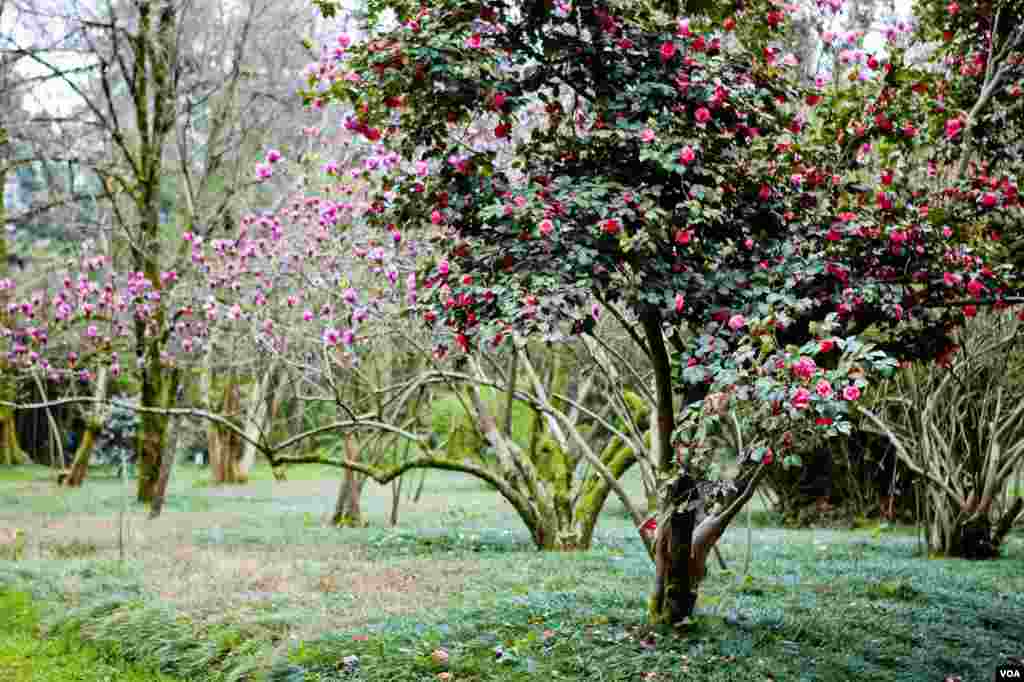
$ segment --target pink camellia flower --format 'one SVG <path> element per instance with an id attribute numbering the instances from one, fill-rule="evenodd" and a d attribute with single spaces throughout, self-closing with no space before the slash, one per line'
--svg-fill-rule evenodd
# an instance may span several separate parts
<path id="1" fill-rule="evenodd" d="M 945 134 L 948 139 L 952 139 L 960 133 L 963 127 L 962 121 L 958 118 L 947 120 L 945 124 Z"/>
<path id="2" fill-rule="evenodd" d="M 545 236 L 549 235 L 553 231 L 554 227 L 553 221 L 549 219 L 545 219 L 539 222 L 538 228 L 541 234 Z"/>
<path id="3" fill-rule="evenodd" d="M 815 386 L 815 391 L 821 398 L 828 398 L 832 396 L 833 390 L 829 382 L 824 379 L 820 379 Z"/>
<path id="4" fill-rule="evenodd" d="M 275 149 L 270 149 L 267 153 L 266 159 L 268 163 L 275 163 L 280 160 L 282 156 L 280 151 Z"/>
<path id="5" fill-rule="evenodd" d="M 809 405 L 811 396 L 810 392 L 805 388 L 801 387 L 796 389 L 791 399 L 791 405 L 798 410 L 806 409 Z"/>
<path id="6" fill-rule="evenodd" d="M 948 226 L 944 226 L 942 229 L 942 233 L 945 238 L 947 238 L 951 237 L 953 233 L 952 229 Z"/>
<path id="7" fill-rule="evenodd" d="M 480 48 L 482 43 L 481 39 L 481 35 L 479 33 L 475 33 L 465 40 L 465 47 L 472 49 L 476 49 Z"/>
<path id="8" fill-rule="evenodd" d="M 678 21 L 677 28 L 677 35 L 681 37 L 688 37 L 691 35 L 691 31 L 688 18 L 683 18 Z"/>
<path id="9" fill-rule="evenodd" d="M 643 130 L 640 136 L 642 141 L 646 143 L 649 143 L 654 141 L 656 137 L 655 133 L 652 129 L 648 128 Z"/>
<path id="10" fill-rule="evenodd" d="M 985 288 L 983 284 L 977 279 L 972 278 L 968 283 L 966 287 L 970 295 L 976 298 L 980 296 L 984 292 Z"/>
<path id="11" fill-rule="evenodd" d="M 270 178 L 273 174 L 273 170 L 269 163 L 261 163 L 256 165 L 255 169 L 257 180 L 262 182 Z"/>
<path id="12" fill-rule="evenodd" d="M 759 198 L 763 201 L 767 201 L 771 196 L 771 188 L 767 184 L 763 184 L 759 191 Z"/>
<path id="13" fill-rule="evenodd" d="M 307 309 L 303 312 L 302 317 L 303 321 L 308 322 L 312 321 L 314 315 L 312 311 Z"/>
<path id="14" fill-rule="evenodd" d="M 955 1 L 947 5 L 946 9 L 950 15 L 955 15 L 959 12 L 960 8 L 959 4 Z"/>
<path id="15" fill-rule="evenodd" d="M 737 314 L 730 317 L 728 321 L 728 327 L 734 331 L 737 331 L 741 329 L 746 326 L 747 322 L 743 316 L 739 314 Z"/>
<path id="16" fill-rule="evenodd" d="M 948 287 L 953 287 L 959 285 L 962 281 L 961 276 L 957 274 L 949 272 L 945 272 L 943 276 L 944 284 Z"/>
<path id="17" fill-rule="evenodd" d="M 986 208 L 991 208 L 995 207 L 998 202 L 998 198 L 996 194 L 991 192 L 986 192 L 981 196 L 980 201 L 981 205 Z"/>
<path id="18" fill-rule="evenodd" d="M 842 396 L 844 400 L 850 401 L 854 401 L 858 400 L 861 394 L 860 390 L 857 386 L 851 385 L 844 388 L 842 392 Z"/>
<path id="19" fill-rule="evenodd" d="M 660 52 L 661 61 L 665 63 L 672 59 L 676 52 L 676 47 L 674 42 L 670 41 L 667 41 L 661 45 Z"/>
<path id="20" fill-rule="evenodd" d="M 684 309 L 685 303 L 685 296 L 681 293 L 676 293 L 674 305 L 676 313 L 682 313 Z"/>
<path id="21" fill-rule="evenodd" d="M 802 379 L 808 379 L 814 374 L 817 369 L 816 364 L 813 359 L 807 356 L 801 356 L 797 362 L 793 364 L 792 369 L 793 373 Z"/>
<path id="22" fill-rule="evenodd" d="M 694 112 L 695 120 L 700 124 L 704 124 L 708 122 L 711 118 L 711 114 L 709 110 L 704 107 L 700 107 Z"/>
<path id="23" fill-rule="evenodd" d="M 696 157 L 696 154 L 694 150 L 691 146 L 687 145 L 680 151 L 679 158 L 679 162 L 684 165 L 688 165 L 694 161 Z"/>
<path id="24" fill-rule="evenodd" d="M 425 177 L 428 173 L 429 169 L 428 162 L 421 160 L 415 163 L 416 174 L 421 177 Z"/>
<path id="25" fill-rule="evenodd" d="M 744 246 L 747 250 L 751 250 L 753 248 L 754 244 L 754 240 L 751 238 L 747 238 L 744 242 Z"/>
<path id="26" fill-rule="evenodd" d="M 98 331 L 96 325 L 89 325 L 86 331 L 86 335 L 90 338 L 94 338 L 98 335 Z"/>
<path id="27" fill-rule="evenodd" d="M 447 260 L 442 260 L 438 265 L 438 272 L 443 276 L 447 276 L 450 270 L 449 268 L 449 264 Z"/>
<path id="28" fill-rule="evenodd" d="M 440 225 L 443 221 L 443 214 L 438 210 L 434 210 L 431 214 L 431 223 L 435 225 Z"/>

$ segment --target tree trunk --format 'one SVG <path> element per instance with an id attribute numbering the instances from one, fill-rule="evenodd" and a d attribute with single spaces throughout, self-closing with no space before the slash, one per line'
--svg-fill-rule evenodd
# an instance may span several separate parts
<path id="1" fill-rule="evenodd" d="M 137 501 L 151 505 L 158 495 L 163 459 L 166 450 L 169 420 L 167 415 L 154 412 L 142 412 L 137 440 L 136 460 L 137 480 Z M 179 378 L 178 372 L 165 370 L 160 364 L 159 355 L 152 356 L 143 375 L 141 403 L 142 408 L 168 409 L 173 404 Z"/>
<path id="2" fill-rule="evenodd" d="M 23 464 L 28 460 L 21 448 L 18 441 L 14 413 L 11 408 L 0 408 L 0 465 L 16 465 Z"/>
<path id="3" fill-rule="evenodd" d="M 150 521 L 158 518 L 161 514 L 166 497 L 166 493 L 176 456 L 176 452 L 181 429 L 174 429 L 174 435 L 171 439 L 171 446 L 169 450 L 161 459 L 160 472 L 149 516 Z"/>
<path id="4" fill-rule="evenodd" d="M 696 525 L 696 510 L 685 507 L 669 515 L 663 526 L 658 528 L 655 544 L 656 581 L 654 591 L 649 602 L 648 617 L 651 624 L 675 625 L 692 616 L 697 600 L 697 586 L 703 577 L 703 566 L 695 566 L 691 559 L 694 553 L 693 538 Z M 662 505 L 662 509 L 674 507 L 697 493 L 694 483 L 688 476 L 679 479 Z"/>
<path id="5" fill-rule="evenodd" d="M 237 434 L 231 430 L 210 422 L 207 426 L 207 436 L 210 459 L 211 479 L 214 484 L 229 484 L 244 482 L 239 470 L 239 463 L 241 456 L 241 440 Z M 239 409 L 239 388 L 232 375 L 227 381 L 222 398 L 214 410 L 230 419 L 236 415 Z"/>
<path id="6" fill-rule="evenodd" d="M 427 475 L 427 471 L 428 470 L 424 469 L 418 485 L 412 498 L 413 503 L 418 503 L 424 490 Z"/>
<path id="7" fill-rule="evenodd" d="M 344 471 L 342 483 L 340 487 L 335 509 L 330 523 L 335 526 L 351 526 L 356 527 L 364 525 L 361 512 L 361 496 L 365 477 L 347 468 Z M 346 457 L 351 461 L 359 461 L 359 451 L 351 434 L 345 434 L 345 443 Z"/>
<path id="8" fill-rule="evenodd" d="M 109 408 L 102 401 L 107 398 L 108 371 L 106 367 L 102 367 L 99 371 L 95 384 L 97 393 L 96 397 L 101 401 L 93 406 L 91 412 L 87 415 L 85 429 L 78 447 L 70 470 L 63 482 L 67 487 L 80 487 L 86 478 L 91 457 L 94 451 L 96 439 L 102 430 L 107 420 L 109 413 Z"/>
<path id="9" fill-rule="evenodd" d="M 267 431 L 270 424 L 270 419 L 268 394 L 273 383 L 276 368 L 272 366 L 260 377 L 254 379 L 246 411 L 244 428 L 247 439 L 240 442 L 240 451 L 236 474 L 237 482 L 245 482 L 256 460 L 257 449 L 251 441 L 259 441 Z"/>
<path id="10" fill-rule="evenodd" d="M 97 430 L 87 427 L 75 453 L 75 457 L 70 470 L 67 475 L 63 480 L 63 484 L 67 487 L 80 487 L 86 478 L 90 460 L 95 447 L 95 442 Z"/>
<path id="11" fill-rule="evenodd" d="M 392 500 L 390 520 L 390 525 L 393 527 L 397 526 L 398 522 L 401 498 L 403 476 L 399 476 L 392 484 Z"/>

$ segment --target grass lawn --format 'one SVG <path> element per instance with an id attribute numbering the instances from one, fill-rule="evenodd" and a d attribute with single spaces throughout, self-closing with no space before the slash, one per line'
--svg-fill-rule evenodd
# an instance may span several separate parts
<path id="1" fill-rule="evenodd" d="M 0 678 L 6 682 L 156 682 L 162 680 L 172 680 L 148 668 L 127 665 L 119 661 L 110 649 L 100 650 L 66 637 L 44 639 L 37 636 L 38 612 L 27 593 L 0 591 Z"/>
<path id="2" fill-rule="evenodd" d="M 0 588 L 31 593 L 51 641 L 25 640 L 26 648 L 82 639 L 119 661 L 154 666 L 183 680 L 269 679 L 279 682 L 347 680 L 459 680 L 938 680 L 959 675 L 964 680 L 990 680 L 1002 656 L 1024 654 L 1024 536 L 1012 534 L 1002 559 L 980 563 L 919 557 L 916 537 L 906 529 L 885 532 L 754 528 L 751 578 L 741 579 L 746 528 L 732 528 L 722 543 L 731 571 L 710 568 L 695 621 L 679 634 L 644 627 L 645 602 L 655 573 L 619 503 L 611 500 L 598 527 L 595 547 L 587 553 L 537 553 L 510 507 L 479 482 L 456 474 L 431 472 L 419 504 L 404 501 L 399 527 L 389 529 L 390 489 L 368 485 L 364 503 L 369 528 L 325 529 L 340 474 L 325 469 L 289 471 L 289 482 L 278 482 L 261 470 L 247 486 L 209 487 L 202 469 L 177 467 L 163 518 L 151 523 L 130 501 L 132 490 L 114 478 L 97 476 L 77 491 L 56 490 L 42 468 L 0 472 L 0 527 L 22 528 L 27 540 L 21 561 L 0 561 Z"/>

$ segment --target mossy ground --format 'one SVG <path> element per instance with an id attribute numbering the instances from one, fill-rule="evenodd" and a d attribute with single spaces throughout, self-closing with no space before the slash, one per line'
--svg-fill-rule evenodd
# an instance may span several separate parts
<path id="1" fill-rule="evenodd" d="M 681 632 L 647 629 L 642 620 L 654 570 L 619 504 L 612 499 L 599 523 L 593 550 L 575 553 L 537 553 L 511 508 L 478 482 L 451 474 L 431 474 L 419 505 L 404 502 L 400 527 L 386 528 L 390 490 L 369 486 L 365 501 L 369 528 L 327 529 L 319 520 L 331 510 L 338 473 L 280 483 L 259 476 L 247 486 L 224 488 L 196 486 L 204 472 L 179 466 L 164 519 L 151 524 L 129 503 L 124 562 L 118 560 L 117 540 L 124 489 L 116 479 L 96 476 L 81 491 L 55 491 L 40 472 L 0 481 L 0 524 L 22 526 L 29 534 L 25 560 L 0 563 L 0 587 L 32 593 L 49 640 L 23 634 L 14 644 L 18 657 L 84 640 L 104 655 L 91 658 L 101 673 L 111 660 L 151 666 L 185 680 L 434 680 L 445 671 L 455 680 L 826 680 L 940 680 L 959 675 L 966 681 L 990 679 L 1000 657 L 1024 653 L 1024 537 L 1015 532 L 999 561 L 977 562 L 922 558 L 908 529 L 798 530 L 755 528 L 750 579 L 711 567 L 694 622 Z M 725 536 L 723 551 L 734 571 L 741 568 L 746 530 L 735 528 Z M 430 655 L 442 647 L 449 655 L 444 665 Z"/>

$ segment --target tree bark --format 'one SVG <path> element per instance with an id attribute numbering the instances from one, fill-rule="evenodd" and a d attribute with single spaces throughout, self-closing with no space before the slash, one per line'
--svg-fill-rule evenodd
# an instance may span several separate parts
<path id="1" fill-rule="evenodd" d="M 357 527 L 363 525 L 363 520 L 361 510 L 361 497 L 365 476 L 358 474 L 350 468 L 345 468 L 331 524 L 335 526 L 353 526 Z M 349 461 L 359 461 L 359 449 L 354 442 L 354 437 L 350 434 L 345 434 L 344 448 Z"/>

